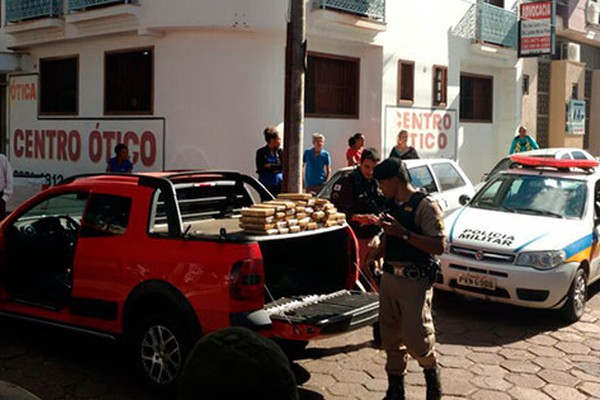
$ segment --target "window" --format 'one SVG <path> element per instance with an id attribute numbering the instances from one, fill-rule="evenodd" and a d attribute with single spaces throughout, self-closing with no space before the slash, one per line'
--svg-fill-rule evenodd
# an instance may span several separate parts
<path id="1" fill-rule="evenodd" d="M 408 61 L 398 60 L 398 84 L 397 103 L 408 102 L 414 102 L 414 62 Z"/>
<path id="2" fill-rule="evenodd" d="M 106 53 L 105 58 L 105 114 L 153 114 L 153 52 L 151 48 L 133 51 Z"/>
<path id="3" fill-rule="evenodd" d="M 522 78 L 523 80 L 522 82 L 523 84 L 522 90 L 524 96 L 529 94 L 529 87 L 530 79 L 529 75 L 525 74 L 523 74 Z"/>
<path id="4" fill-rule="evenodd" d="M 504 8 L 504 0 L 484 0 L 484 3 L 486 3 L 497 6 L 497 7 Z"/>
<path id="5" fill-rule="evenodd" d="M 460 121 L 486 122 L 492 122 L 493 98 L 493 77 L 480 76 L 461 74 L 460 85 Z"/>
<path id="6" fill-rule="evenodd" d="M 58 59 L 40 59 L 39 63 L 40 75 L 40 114 L 61 114 L 76 115 L 78 112 L 78 56 Z"/>
<path id="7" fill-rule="evenodd" d="M 101 194 L 94 194 L 91 197 L 84 216 L 80 237 L 96 237 L 122 235 L 127 229 L 131 205 L 131 199 L 126 197 Z"/>
<path id="8" fill-rule="evenodd" d="M 415 167 L 410 169 L 409 171 L 411 179 L 411 184 L 416 188 L 421 188 L 425 189 L 429 193 L 433 193 L 438 192 L 435 182 L 431 173 L 427 166 L 423 166 Z"/>
<path id="9" fill-rule="evenodd" d="M 318 54 L 308 54 L 308 69 L 306 74 L 305 97 L 305 111 L 307 116 L 318 117 L 328 117 L 359 118 L 359 79 L 360 59 Z"/>
<path id="10" fill-rule="evenodd" d="M 433 66 L 433 106 L 443 106 L 447 104 L 447 67 L 441 66 Z"/>
<path id="11" fill-rule="evenodd" d="M 432 168 L 443 191 L 449 190 L 465 186 L 466 184 L 464 180 L 451 163 L 440 163 L 438 164 L 432 164 Z"/>

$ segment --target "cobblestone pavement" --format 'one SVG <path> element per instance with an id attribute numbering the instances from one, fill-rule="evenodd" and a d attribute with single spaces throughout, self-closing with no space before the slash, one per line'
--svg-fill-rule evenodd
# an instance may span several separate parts
<path id="1" fill-rule="evenodd" d="M 587 313 L 580 322 L 567 326 L 552 312 L 522 309 L 467 299 L 444 293 L 436 293 L 434 303 L 439 359 L 442 369 L 442 381 L 446 399 L 525 400 L 557 400 L 600 399 L 600 284 L 592 288 Z M 17 384 L 45 400 L 64 399 L 73 400 L 96 399 L 103 400 L 140 399 L 157 400 L 161 397 L 146 390 L 133 379 L 119 347 L 113 343 L 81 335 L 0 318 L 0 380 Z M 371 330 L 367 328 L 345 335 L 314 342 L 294 362 L 299 377 L 305 376 L 301 388 L 301 400 L 336 399 L 382 399 L 387 385 L 384 369 L 385 354 L 371 346 Z M 424 399 L 424 378 L 417 364 L 411 360 L 407 379 L 407 399 Z"/>

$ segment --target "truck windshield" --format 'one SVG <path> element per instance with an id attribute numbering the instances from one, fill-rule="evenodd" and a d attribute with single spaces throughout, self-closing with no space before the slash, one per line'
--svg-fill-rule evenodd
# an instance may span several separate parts
<path id="1" fill-rule="evenodd" d="M 470 203 L 471 207 L 514 213 L 539 215 L 560 218 L 581 218 L 586 203 L 586 185 L 584 181 L 572 179 L 533 175 L 520 175 L 507 174 L 498 177 L 478 192 Z"/>

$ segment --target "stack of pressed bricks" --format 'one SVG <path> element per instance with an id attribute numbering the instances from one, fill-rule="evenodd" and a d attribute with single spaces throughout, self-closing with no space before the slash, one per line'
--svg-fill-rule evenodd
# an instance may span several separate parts
<path id="1" fill-rule="evenodd" d="M 269 235 L 295 233 L 307 230 L 315 230 L 320 228 L 341 225 L 345 222 L 345 214 L 338 212 L 334 205 L 326 199 L 314 198 L 312 194 L 300 193 L 283 193 L 278 195 L 276 200 L 262 202 L 241 210 L 240 226 L 245 232 L 250 234 Z"/>

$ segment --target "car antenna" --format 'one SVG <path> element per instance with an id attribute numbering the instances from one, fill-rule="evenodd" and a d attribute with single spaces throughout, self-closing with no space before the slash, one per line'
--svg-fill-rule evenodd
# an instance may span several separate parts
<path id="1" fill-rule="evenodd" d="M 188 224 L 184 231 L 182 236 L 183 236 L 184 239 L 189 239 L 189 232 L 192 226 L 192 224 Z"/>

